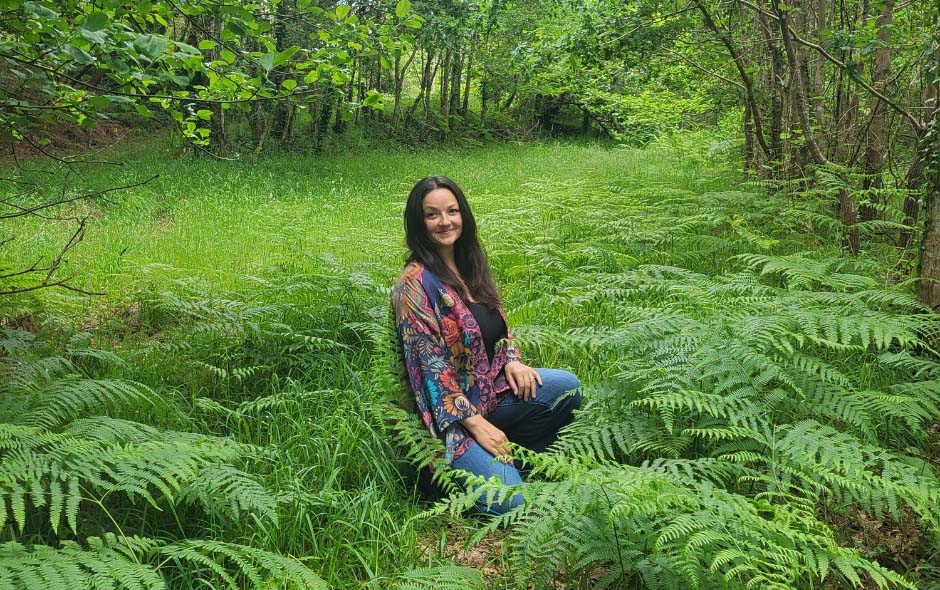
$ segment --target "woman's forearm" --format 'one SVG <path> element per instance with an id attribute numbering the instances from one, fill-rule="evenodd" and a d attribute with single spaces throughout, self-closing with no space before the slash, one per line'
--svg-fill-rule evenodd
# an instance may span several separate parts
<path id="1" fill-rule="evenodd" d="M 511 454 L 508 439 L 502 430 L 496 427 L 482 415 L 477 415 L 461 420 L 460 422 L 481 447 L 494 456 L 505 456 Z"/>

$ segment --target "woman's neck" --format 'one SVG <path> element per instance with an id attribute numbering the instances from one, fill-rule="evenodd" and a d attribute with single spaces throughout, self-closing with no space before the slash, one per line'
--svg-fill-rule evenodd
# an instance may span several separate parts
<path id="1" fill-rule="evenodd" d="M 444 248 L 438 250 L 438 254 L 445 265 L 458 277 L 460 277 L 460 273 L 455 261 L 454 250 L 453 248 L 442 249 Z"/>

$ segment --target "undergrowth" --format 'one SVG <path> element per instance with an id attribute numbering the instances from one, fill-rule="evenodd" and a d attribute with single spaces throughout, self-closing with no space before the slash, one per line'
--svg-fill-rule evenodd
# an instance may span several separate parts
<path id="1" fill-rule="evenodd" d="M 101 303 L 53 293 L 2 302 L 5 330 L 0 341 L 0 583 L 6 587 L 457 588 L 488 587 L 736 588 L 939 587 L 935 563 L 940 547 L 938 320 L 914 299 L 899 262 L 906 258 L 883 238 L 899 227 L 893 201 L 884 199 L 884 221 L 862 228 L 868 250 L 853 258 L 838 248 L 845 230 L 833 214 L 827 181 L 783 187 L 738 182 L 704 151 L 661 145 L 642 151 L 557 145 L 396 155 L 376 171 L 360 163 L 317 162 L 308 188 L 289 180 L 303 173 L 301 162 L 277 160 L 242 169 L 229 163 L 173 162 L 161 190 L 180 189 L 155 206 L 149 184 L 103 216 L 80 265 L 112 293 Z M 477 216 L 515 335 L 530 365 L 570 368 L 586 384 L 584 408 L 549 454 L 516 451 L 533 473 L 517 491 L 490 482 L 473 493 L 459 492 L 435 442 L 408 411 L 398 355 L 389 324 L 388 287 L 403 261 L 399 212 L 414 178 L 443 169 L 464 185 Z M 527 506 L 496 521 L 476 521 L 477 540 L 506 525 L 495 578 L 439 557 L 427 540 L 489 489 L 524 494 Z M 436 463 L 435 478 L 451 494 L 437 505 L 417 503 L 408 463 Z M 859 522 L 869 529 L 906 527 L 913 540 L 901 556 L 858 534 Z M 185 182 L 196 173 L 219 179 L 209 195 L 192 196 Z M 121 224 L 138 219 L 149 224 L 139 236 L 127 235 Z M 115 246 L 128 249 L 127 259 L 113 260 Z M 144 160 L 136 173 L 143 175 L 156 161 Z"/>

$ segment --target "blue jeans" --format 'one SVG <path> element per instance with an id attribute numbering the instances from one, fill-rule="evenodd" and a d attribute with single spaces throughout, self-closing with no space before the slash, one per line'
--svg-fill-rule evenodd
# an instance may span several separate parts
<path id="1" fill-rule="evenodd" d="M 504 432 L 510 441 L 537 452 L 543 452 L 556 440 L 559 430 L 573 420 L 572 412 L 580 406 L 581 399 L 579 379 L 566 370 L 537 368 L 543 385 L 537 386 L 535 398 L 526 402 L 509 392 L 504 394 L 497 407 L 487 418 L 492 424 Z M 451 463 L 454 468 L 464 470 L 488 479 L 495 476 L 505 485 L 515 485 L 523 482 L 517 467 L 498 461 L 478 444 L 473 444 L 462 455 Z M 503 502 L 490 504 L 487 493 L 476 502 L 476 508 L 482 512 L 499 515 L 523 504 L 523 498 L 518 494 Z"/>

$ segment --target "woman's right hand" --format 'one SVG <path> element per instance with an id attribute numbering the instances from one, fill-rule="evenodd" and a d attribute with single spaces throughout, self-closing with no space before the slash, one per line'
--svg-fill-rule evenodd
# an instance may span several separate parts
<path id="1" fill-rule="evenodd" d="M 504 432 L 496 427 L 490 422 L 480 415 L 476 415 L 462 420 L 461 423 L 481 447 L 498 459 L 506 460 L 510 460 L 511 452 L 509 441 Z"/>

